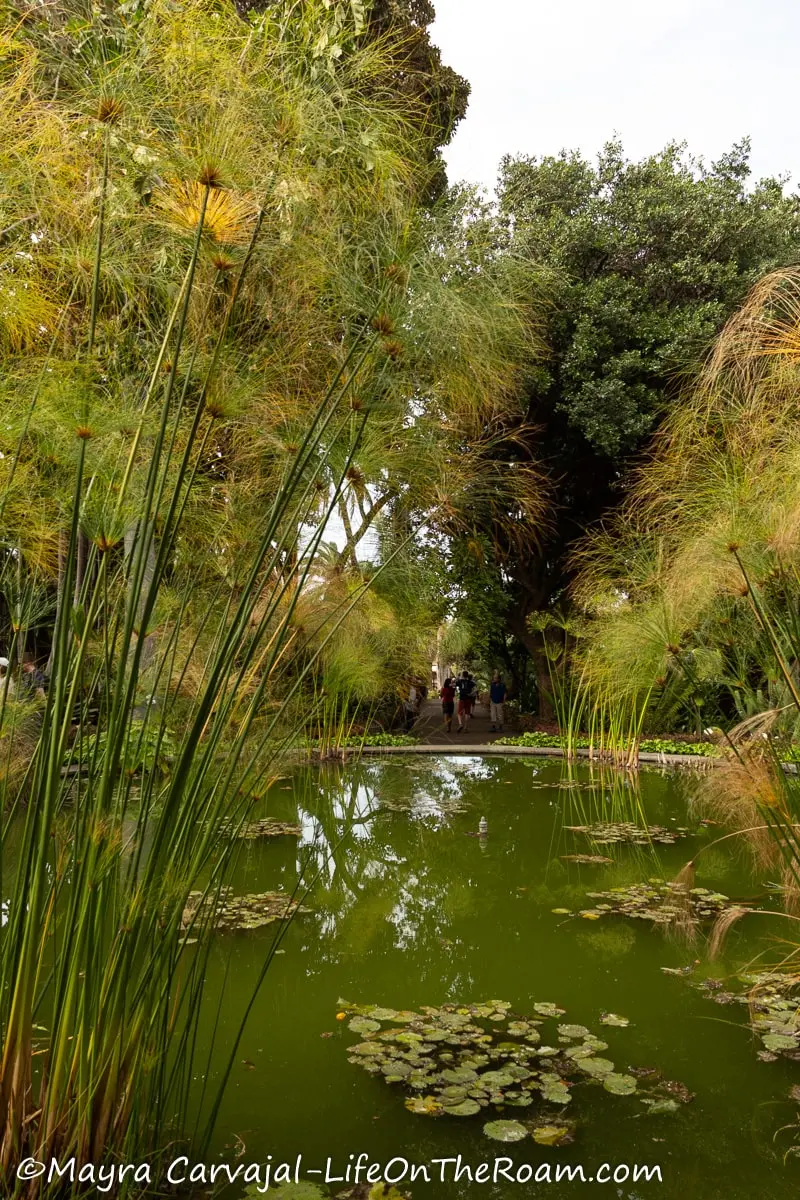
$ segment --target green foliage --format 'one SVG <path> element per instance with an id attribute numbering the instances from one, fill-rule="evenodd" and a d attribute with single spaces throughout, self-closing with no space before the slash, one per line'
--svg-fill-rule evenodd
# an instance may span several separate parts
<path id="1" fill-rule="evenodd" d="M 626 160 L 620 142 L 610 142 L 592 165 L 575 152 L 544 159 L 525 157 L 504 160 L 501 172 L 501 211 L 514 222 L 514 246 L 552 271 L 553 307 L 548 329 L 551 359 L 540 371 L 530 397 L 537 414 L 561 414 L 597 453 L 613 460 L 637 447 L 664 410 L 674 384 L 691 370 L 749 287 L 767 269 L 794 260 L 800 247 L 800 206 L 794 196 L 786 195 L 780 180 L 765 179 L 749 187 L 749 143 L 746 139 L 710 167 L 687 157 L 685 146 L 674 144 L 638 163 Z"/>
<path id="2" fill-rule="evenodd" d="M 361 575 L 327 597 L 312 572 L 323 531 L 343 493 L 370 414 L 396 385 L 395 362 L 375 319 L 390 308 L 397 324 L 411 323 L 410 277 L 396 267 L 429 180 L 431 147 L 397 94 L 374 87 L 387 73 L 387 53 L 358 39 L 353 7 L 280 2 L 247 24 L 216 0 L 157 1 L 132 14 L 89 9 L 74 18 L 48 6 L 8 26 L 0 72 L 0 159 L 6 258 L 0 319 L 4 421 L 0 467 L 0 579 L 9 659 L 40 638 L 52 644 L 50 683 L 30 738 L 13 861 L 2 860 L 5 922 L 0 947 L 0 1169 L 8 1170 L 25 1155 L 135 1160 L 190 1134 L 199 1153 L 209 1142 L 243 1027 L 236 1025 L 199 1112 L 187 1113 L 214 916 L 235 904 L 226 889 L 236 835 L 297 728 L 298 699 L 339 629 L 359 647 L 375 633 L 375 619 L 360 642 L 347 624 L 371 582 Z M 19 756 L 16 729 L 1 695 L 0 715 L 7 762 Z M 343 690 L 354 684 L 345 656 L 332 654 Z M 14 802 L 7 771 L 0 778 L 0 803 Z M 5 810 L 0 855 L 8 855 Z"/>
<path id="3" fill-rule="evenodd" d="M 553 481 L 551 519 L 528 544 L 510 544 L 501 536 L 484 564 L 506 596 L 502 630 L 518 678 L 524 677 L 520 649 L 532 656 L 542 694 L 550 682 L 542 632 L 529 629 L 529 614 L 560 605 L 572 577 L 569 545 L 620 504 L 622 477 L 644 441 L 679 398 L 716 334 L 757 278 L 771 267 L 795 261 L 800 253 L 800 203 L 775 180 L 750 181 L 746 141 L 709 167 L 692 159 L 676 144 L 638 162 L 627 160 L 619 143 L 611 142 L 593 163 L 574 151 L 543 158 L 523 156 L 503 160 L 500 181 L 501 226 L 494 231 L 496 253 L 528 264 L 528 286 L 537 300 L 542 334 L 550 352 L 530 372 L 523 391 L 523 414 L 531 430 L 506 454 L 507 459 L 545 458 Z M 479 531 L 492 536 L 491 527 L 475 522 Z"/>
<path id="4" fill-rule="evenodd" d="M 128 774 L 155 771 L 166 772 L 178 751 L 174 731 L 161 727 L 159 723 L 130 720 L 128 727 L 128 735 L 120 768 Z M 108 730 L 86 734 L 78 751 L 74 747 L 65 755 L 64 762 L 67 767 L 76 759 L 87 761 L 103 761 L 111 750 Z"/>
<path id="5" fill-rule="evenodd" d="M 567 749 L 571 747 L 587 749 L 591 747 L 598 748 L 597 741 L 582 733 L 573 736 L 550 734 L 538 731 L 531 731 L 517 736 L 511 736 L 497 739 L 495 745 Z M 667 738 L 643 738 L 637 747 L 640 752 L 670 755 L 691 755 L 703 757 L 718 757 L 721 752 L 715 744 L 700 742 L 688 742 Z"/>

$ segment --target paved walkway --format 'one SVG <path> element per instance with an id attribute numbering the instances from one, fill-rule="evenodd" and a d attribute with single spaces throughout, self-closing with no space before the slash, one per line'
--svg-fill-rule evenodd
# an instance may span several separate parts
<path id="1" fill-rule="evenodd" d="M 429 745 L 453 745 L 484 746 L 492 743 L 499 737 L 515 734 L 516 730 L 507 724 L 502 732 L 490 733 L 489 708 L 479 702 L 475 706 L 474 713 L 463 733 L 457 733 L 457 714 L 453 719 L 453 728 L 450 734 L 445 731 L 442 714 L 441 702 L 437 699 L 427 701 L 421 711 L 420 715 L 411 732 L 423 743 Z"/>

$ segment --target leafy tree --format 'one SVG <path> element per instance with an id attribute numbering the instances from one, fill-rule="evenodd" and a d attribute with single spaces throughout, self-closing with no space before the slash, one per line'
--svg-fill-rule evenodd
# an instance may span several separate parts
<path id="1" fill-rule="evenodd" d="M 442 61 L 441 53 L 431 40 L 429 28 L 436 16 L 432 0 L 332 0 L 314 0 L 308 7 L 330 9 L 332 26 L 314 46 L 320 60 L 341 58 L 356 42 L 381 44 L 388 53 L 384 77 L 374 85 L 376 97 L 388 92 L 403 101 L 409 113 L 413 112 L 423 130 L 430 161 L 434 166 L 428 194 L 432 200 L 444 192 L 447 180 L 439 149 L 448 143 L 466 112 L 470 90 L 468 82 Z M 238 13 L 247 20 L 251 14 L 281 7 L 277 0 L 234 0 Z M 300 23 L 308 20 L 290 12 L 289 19 Z"/>
<path id="2" fill-rule="evenodd" d="M 573 151 L 542 159 L 527 156 L 503 159 L 500 177 L 500 212 L 508 253 L 524 258 L 532 269 L 531 287 L 540 287 L 545 272 L 550 301 L 545 320 L 549 356 L 530 377 L 522 423 L 539 431 L 516 439 L 517 454 L 523 440 L 526 454 L 543 456 L 555 482 L 554 518 L 544 543 L 499 554 L 494 562 L 507 590 L 506 632 L 534 656 L 542 686 L 547 678 L 541 633 L 532 632 L 528 622 L 533 611 L 557 607 L 570 580 L 569 545 L 619 501 L 628 466 L 666 411 L 678 401 L 695 365 L 754 280 L 770 267 L 795 261 L 800 253 L 800 205 L 796 196 L 786 194 L 782 180 L 749 181 L 749 143 L 745 139 L 710 167 L 687 156 L 684 145 L 673 144 L 638 163 L 626 159 L 619 142 L 609 142 L 594 164 Z"/>

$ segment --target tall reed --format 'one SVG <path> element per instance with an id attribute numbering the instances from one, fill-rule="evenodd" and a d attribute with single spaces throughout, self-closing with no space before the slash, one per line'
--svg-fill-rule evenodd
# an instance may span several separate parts
<path id="1" fill-rule="evenodd" d="M 393 361 L 371 319 L 387 304 L 393 284 L 371 261 L 355 318 L 349 311 L 315 344 L 325 368 L 303 377 L 303 425 L 269 461 L 269 482 L 242 537 L 230 495 L 243 468 L 226 392 L 257 399 L 261 379 L 246 352 L 265 333 L 257 314 L 264 290 L 264 240 L 281 243 L 265 216 L 287 198 L 270 175 L 260 198 L 224 187 L 224 171 L 209 153 L 190 176 L 198 124 L 212 147 L 244 136 L 239 128 L 219 129 L 216 90 L 202 112 L 194 92 L 173 96 L 170 116 L 186 174 L 159 184 L 160 219 L 178 224 L 153 283 L 119 279 L 119 243 L 129 232 L 120 198 L 127 179 L 114 168 L 122 103 L 103 95 L 95 111 L 102 149 L 99 179 L 88 164 L 77 207 L 94 235 L 84 309 L 76 302 L 56 331 L 31 395 L 13 457 L 6 457 L 0 506 L 4 528 L 0 591 L 19 600 L 11 622 L 11 659 L 40 637 L 47 568 L 25 529 L 24 507 L 58 516 L 48 544 L 58 546 L 58 597 L 52 632 L 50 683 L 43 703 L 2 692 L 0 722 L 16 772 L 4 772 L 0 835 L 0 876 L 5 920 L 0 937 L 0 1159 L 8 1195 L 38 1195 L 41 1183 L 16 1181 L 12 1170 L 21 1159 L 141 1160 L 181 1137 L 207 1147 L 227 1073 L 204 1096 L 204 1108 L 190 1129 L 188 1116 L 208 954 L 236 842 L 235 834 L 264 778 L 295 733 L 296 699 L 313 676 L 325 648 L 370 586 L 363 580 L 309 632 L 297 618 L 317 549 L 340 499 L 369 418 L 354 392 L 383 391 Z M 391 260 L 398 211 L 413 203 L 411 164 L 376 162 L 369 186 L 382 193 L 380 252 Z M 266 16 L 259 30 L 234 35 L 226 56 L 243 72 L 273 31 Z M 230 18 L 197 4 L 211 41 Z M 36 459 L 59 414 L 59 455 Z M 181 62 L 170 31 L 154 21 L 149 34 Z M 46 124 L 57 107 L 31 104 Z M 142 255 L 153 231 L 140 222 Z M 130 57 L 114 63 L 121 78 L 131 66 Z M 327 21 L 325 5 L 314 5 L 314 20 Z M 329 216 L 335 245 L 340 213 Z M 105 322 L 108 308 L 129 316 Z M 392 200 L 392 169 L 402 178 Z M 223 88 L 212 72 L 203 81 Z"/>

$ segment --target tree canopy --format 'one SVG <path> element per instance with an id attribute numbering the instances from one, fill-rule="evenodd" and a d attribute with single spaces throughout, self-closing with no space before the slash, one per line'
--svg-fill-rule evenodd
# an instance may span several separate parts
<path id="1" fill-rule="evenodd" d="M 521 422 L 538 432 L 525 435 L 526 452 L 544 460 L 555 488 L 552 521 L 541 546 L 491 556 L 466 581 L 468 588 L 499 591 L 486 574 L 501 582 L 497 619 L 505 623 L 504 640 L 509 655 L 513 640 L 538 654 L 542 636 L 529 631 L 530 614 L 557 605 L 570 578 L 569 545 L 619 501 L 626 471 L 664 414 L 677 402 L 718 331 L 757 278 L 770 268 L 795 261 L 800 255 L 800 204 L 779 179 L 750 180 L 749 142 L 745 139 L 710 167 L 688 156 L 684 145 L 672 144 L 639 162 L 627 159 L 619 142 L 610 142 L 593 163 L 574 151 L 543 158 L 524 156 L 502 160 L 499 184 L 500 237 L 506 252 L 529 265 L 529 286 L 547 299 L 540 311 L 547 351 L 528 379 Z"/>

